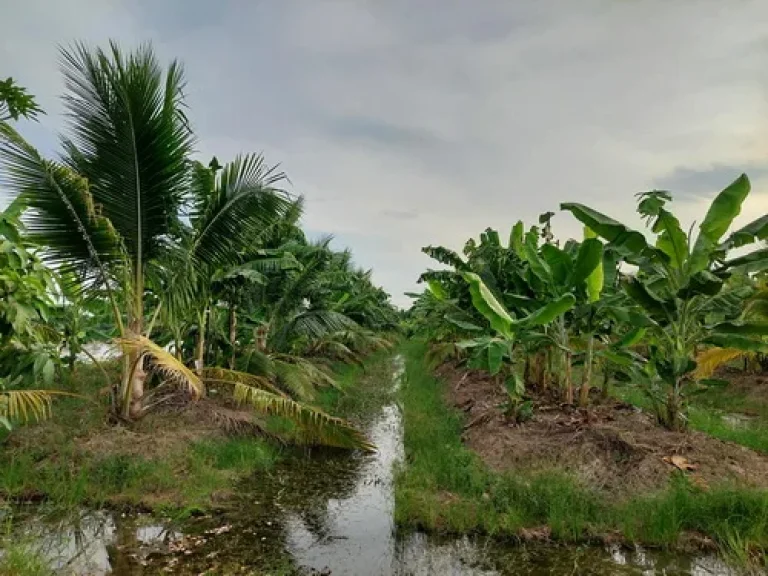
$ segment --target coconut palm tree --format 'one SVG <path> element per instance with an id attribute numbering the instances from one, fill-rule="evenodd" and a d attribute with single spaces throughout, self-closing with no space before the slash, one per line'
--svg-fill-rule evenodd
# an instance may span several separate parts
<path id="1" fill-rule="evenodd" d="M 194 139 L 184 112 L 184 77 L 182 67 L 175 60 L 164 71 L 149 45 L 126 55 L 112 42 L 108 50 L 90 50 L 80 43 L 61 53 L 67 91 L 64 98 L 69 123 L 62 161 L 46 160 L 7 123 L 0 122 L 0 165 L 4 166 L 6 185 L 25 197 L 32 210 L 27 221 L 31 237 L 45 248 L 42 257 L 62 272 L 76 271 L 83 280 L 81 289 L 106 291 L 119 336 L 115 341 L 123 350 L 122 378 L 116 392 L 121 417 L 134 420 L 145 412 L 145 387 L 149 371 L 159 372 L 164 382 L 184 387 L 196 398 L 204 393 L 202 366 L 196 373 L 148 337 L 163 304 L 163 293 L 154 286 L 155 299 L 149 300 L 154 279 L 164 277 L 156 272 L 172 261 L 178 264 L 175 285 L 185 286 L 191 303 L 204 302 L 212 271 L 241 263 L 244 248 L 284 215 L 292 201 L 274 186 L 285 176 L 266 166 L 261 156 L 241 156 L 221 170 L 203 168 L 189 159 Z M 235 397 L 269 413 L 283 414 L 299 421 L 316 439 L 342 446 L 366 446 L 365 439 L 345 423 L 279 395 L 232 377 Z M 190 226 L 182 220 L 183 209 L 191 203 Z M 172 305 L 177 313 L 185 298 L 176 298 Z"/>

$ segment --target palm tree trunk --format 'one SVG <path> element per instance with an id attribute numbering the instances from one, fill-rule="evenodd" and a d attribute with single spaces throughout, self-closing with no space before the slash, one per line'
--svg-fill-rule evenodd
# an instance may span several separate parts
<path id="1" fill-rule="evenodd" d="M 230 306 L 229 313 L 229 339 L 231 350 L 231 354 L 229 364 L 230 369 L 234 369 L 236 360 L 236 347 L 237 325 L 237 320 L 236 307 L 234 304 Z"/>
<path id="2" fill-rule="evenodd" d="M 144 351 L 139 349 L 131 352 L 128 356 L 130 368 L 130 382 L 129 399 L 128 404 L 125 408 L 127 417 L 131 419 L 136 419 L 141 416 L 143 409 L 143 401 L 146 376 L 143 359 Z M 136 296 L 134 316 L 130 324 L 130 331 L 135 335 L 141 335 L 143 330 L 143 301 L 140 295 Z"/>
<path id="3" fill-rule="evenodd" d="M 123 356 L 123 371 L 120 400 L 123 417 L 127 419 L 136 419 L 142 414 L 143 408 L 144 387 L 146 376 L 143 366 L 143 350 L 136 349 Z M 133 301 L 129 303 L 128 316 L 128 329 L 129 335 L 142 335 L 143 327 L 143 272 L 140 260 L 135 266 L 133 289 Z"/>
<path id="4" fill-rule="evenodd" d="M 198 330 L 196 346 L 195 363 L 195 370 L 198 375 L 202 374 L 204 368 L 205 346 L 205 337 L 207 326 L 208 307 L 206 306 L 198 315 Z"/>
<path id="5" fill-rule="evenodd" d="M 584 408 L 588 403 L 590 389 L 591 385 L 593 365 L 593 354 L 594 340 L 591 333 L 588 338 L 587 346 L 584 363 L 584 369 L 582 383 L 579 398 L 579 405 Z"/>

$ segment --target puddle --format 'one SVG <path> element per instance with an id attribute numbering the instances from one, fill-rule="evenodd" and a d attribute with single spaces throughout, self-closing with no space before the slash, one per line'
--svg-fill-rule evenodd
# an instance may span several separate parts
<path id="1" fill-rule="evenodd" d="M 29 542 L 58 574 L 72 575 L 219 574 L 257 574 L 410 575 L 608 575 L 731 576 L 737 574 L 716 558 L 597 547 L 512 546 L 485 538 L 438 538 L 419 533 L 398 534 L 394 523 L 393 466 L 402 456 L 402 429 L 399 408 L 393 403 L 371 408 L 362 423 L 379 449 L 376 454 L 368 455 L 316 450 L 310 457 L 299 453 L 280 462 L 274 469 L 245 480 L 237 486 L 237 497 L 226 510 L 179 524 L 159 522 L 147 516 L 127 517 L 100 512 L 83 512 L 76 518 L 56 519 L 30 514 L 14 517 L 14 542 Z M 395 357 L 391 379 L 381 385 L 397 386 L 403 370 L 402 359 Z"/>

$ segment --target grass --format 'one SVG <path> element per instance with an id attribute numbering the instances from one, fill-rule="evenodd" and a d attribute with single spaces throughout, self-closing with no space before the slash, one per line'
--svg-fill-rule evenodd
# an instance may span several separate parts
<path id="1" fill-rule="evenodd" d="M 710 536 L 729 554 L 737 558 L 762 557 L 768 549 L 768 492 L 725 486 L 702 490 L 678 475 L 667 489 L 659 493 L 639 495 L 627 501 L 610 501 L 602 494 L 583 486 L 574 478 L 557 469 L 533 474 L 522 470 L 504 474 L 491 471 L 461 441 L 462 422 L 456 411 L 448 408 L 443 400 L 442 384 L 434 378 L 425 362 L 425 344 L 412 340 L 403 345 L 402 352 L 406 358 L 406 377 L 399 393 L 404 415 L 405 463 L 397 473 L 395 491 L 395 520 L 401 526 L 448 533 L 480 532 L 503 537 L 519 537 L 524 529 L 548 527 L 554 539 L 567 542 L 599 541 L 606 534 L 621 534 L 627 541 L 663 547 L 676 547 L 685 533 L 694 532 Z"/>
<path id="2" fill-rule="evenodd" d="M 690 427 L 722 440 L 733 442 L 764 453 L 768 454 L 768 404 L 761 404 L 748 400 L 743 392 L 735 392 L 726 388 L 714 389 L 702 394 L 692 396 L 689 400 L 688 418 Z M 635 387 L 613 387 L 614 394 L 624 401 L 650 411 L 651 406 L 646 396 Z M 746 411 L 755 416 L 741 425 L 734 425 L 726 420 L 725 416 L 729 414 L 739 414 Z"/>
<path id="3" fill-rule="evenodd" d="M 218 438 L 191 444 L 181 452 L 154 458 L 145 458 L 122 454 L 109 454 L 100 457 L 80 454 L 71 446 L 60 447 L 55 456 L 23 452 L 0 455 L 0 494 L 12 499 L 32 499 L 43 498 L 60 506 L 71 507 L 86 503 L 95 506 L 159 509 L 167 511 L 190 511 L 208 508 L 214 503 L 218 495 L 225 495 L 234 477 L 272 466 L 278 457 L 278 449 L 262 440 L 249 438 Z"/>
<path id="4" fill-rule="evenodd" d="M 30 543 L 25 540 L 11 537 L 11 519 L 5 519 L 4 533 L 0 533 L 0 574 L 19 576 L 53 576 L 53 572 L 48 563 L 34 548 Z"/>
<path id="5" fill-rule="evenodd" d="M 158 510 L 176 515 L 211 508 L 231 490 L 233 479 L 257 470 L 269 469 L 280 457 L 281 448 L 265 439 L 254 437 L 232 437 L 212 430 L 190 431 L 188 421 L 171 417 L 140 423 L 144 433 L 136 438 L 143 439 L 156 428 L 157 435 L 179 436 L 178 441 L 160 444 L 161 449 L 148 449 L 137 454 L 130 431 L 123 432 L 125 438 L 119 438 L 119 430 L 107 423 L 106 399 L 98 395 L 103 383 L 102 375 L 92 366 L 80 365 L 76 378 L 61 383 L 63 388 L 97 401 L 86 401 L 75 398 L 64 398 L 54 403 L 54 417 L 50 421 L 17 428 L 10 437 L 0 438 L 0 498 L 23 500 L 44 499 L 60 507 L 88 505 Z M 104 440 L 105 446 L 86 449 L 83 445 Z M 122 441 L 110 443 L 104 439 L 116 439 Z"/>
<path id="6" fill-rule="evenodd" d="M 238 478 L 272 468 L 285 453 L 285 448 L 267 439 L 250 436 L 228 436 L 219 431 L 199 428 L 194 420 L 164 414 L 147 417 L 138 424 L 139 436 L 129 430 L 122 432 L 107 422 L 106 398 L 98 395 L 104 385 L 102 374 L 89 365 L 80 365 L 76 378 L 62 383 L 62 388 L 99 401 L 89 402 L 74 398 L 64 398 L 54 403 L 54 416 L 52 420 L 19 428 L 10 437 L 0 438 L 0 497 L 15 500 L 45 500 L 59 507 L 92 506 L 151 510 L 178 517 L 213 508 L 228 496 Z M 340 389 L 327 388 L 319 392 L 314 404 L 328 413 L 357 419 L 380 404 L 381 395 L 391 393 L 375 383 L 389 379 L 362 378 L 390 368 L 389 352 L 371 356 L 364 365 L 339 365 L 334 367 Z M 266 422 L 268 430 L 290 437 L 293 425 L 286 420 L 271 418 Z M 152 434 L 171 438 L 139 452 L 135 448 L 134 436 L 142 441 Z M 366 389 L 357 391 L 358 383 Z"/>

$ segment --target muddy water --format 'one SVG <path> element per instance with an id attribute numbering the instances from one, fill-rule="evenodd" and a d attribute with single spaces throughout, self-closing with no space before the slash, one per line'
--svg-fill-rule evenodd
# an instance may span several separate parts
<path id="1" fill-rule="evenodd" d="M 654 575 L 736 575 L 716 558 L 661 554 L 648 551 L 573 547 L 514 546 L 480 538 L 439 539 L 418 533 L 398 534 L 393 523 L 393 467 L 402 456 L 401 415 L 394 403 L 369 409 L 363 423 L 379 449 L 376 455 L 298 454 L 284 461 L 275 469 L 240 483 L 236 497 L 227 507 L 205 516 L 181 522 L 163 521 L 147 516 L 129 516 L 87 511 L 60 519 L 35 512 L 15 511 L 13 540 L 44 557 L 56 573 L 69 575 L 222 574 L 442 575 Z M 392 381 L 383 384 L 396 386 L 402 370 L 401 360 L 395 359 Z"/>

